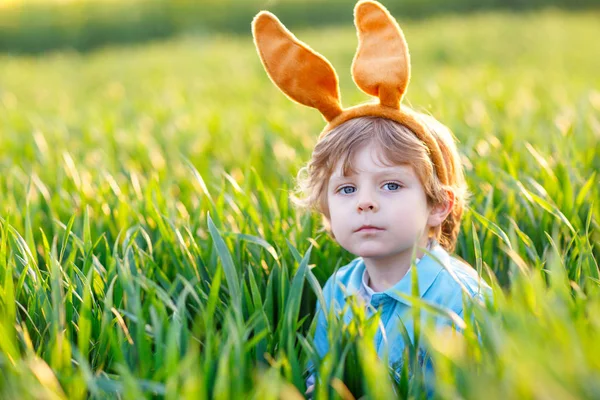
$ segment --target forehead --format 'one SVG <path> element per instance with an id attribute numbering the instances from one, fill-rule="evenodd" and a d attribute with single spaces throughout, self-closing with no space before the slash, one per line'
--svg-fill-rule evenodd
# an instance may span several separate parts
<path id="1" fill-rule="evenodd" d="M 411 165 L 407 164 L 394 165 L 388 164 L 377 164 L 376 163 L 367 166 L 363 165 L 354 165 L 345 176 L 341 168 L 337 168 L 330 177 L 329 182 L 329 186 L 334 186 L 343 182 L 349 179 L 355 179 L 363 177 L 367 179 L 401 179 L 406 183 L 411 182 L 417 179 L 414 169 Z"/>
<path id="2" fill-rule="evenodd" d="M 336 169 L 331 176 L 331 181 L 334 182 L 341 179 L 354 176 L 361 175 L 371 175 L 375 177 L 387 175 L 392 175 L 404 177 L 414 177 L 414 171 L 413 167 L 407 164 L 408 165 L 378 166 L 372 166 L 368 168 L 362 168 L 356 167 L 354 171 L 350 171 L 350 173 L 346 175 L 342 174 L 341 168 Z"/>
<path id="3" fill-rule="evenodd" d="M 340 157 L 337 161 L 335 166 L 331 174 L 331 178 L 350 176 L 364 174 L 371 174 L 376 175 L 389 173 L 393 174 L 414 175 L 413 167 L 410 163 L 399 160 L 395 162 L 390 161 L 385 155 L 385 151 L 378 145 L 374 143 L 370 144 L 354 152 L 354 154 L 349 154 L 345 157 Z"/>

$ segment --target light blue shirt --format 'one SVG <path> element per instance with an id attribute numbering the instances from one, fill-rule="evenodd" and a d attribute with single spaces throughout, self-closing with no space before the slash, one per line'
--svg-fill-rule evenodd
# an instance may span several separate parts
<path id="1" fill-rule="evenodd" d="M 470 265 L 452 256 L 437 242 L 432 243 L 430 254 L 426 254 L 416 263 L 416 268 L 411 267 L 400 281 L 384 292 L 374 292 L 369 288 L 365 288 L 364 281 L 366 269 L 363 258 L 359 257 L 342 267 L 329 278 L 322 290 L 328 311 L 333 300 L 336 313 L 340 313 L 344 307 L 347 297 L 355 295 L 369 303 L 375 309 L 381 309 L 381 322 L 375 338 L 375 347 L 380 358 L 387 349 L 390 364 L 401 362 L 404 346 L 404 340 L 398 326 L 401 320 L 408 332 L 410 339 L 414 344 L 414 324 L 411 310 L 411 301 L 396 294 L 400 292 L 410 296 L 412 292 L 412 283 L 415 268 L 418 280 L 419 296 L 422 300 L 449 309 L 463 319 L 463 291 L 471 298 L 482 302 L 487 297 L 491 298 L 491 289 Z M 314 340 L 317 352 L 321 358 L 327 353 L 328 348 L 326 319 L 317 303 L 317 323 Z M 436 326 L 449 326 L 452 322 L 446 317 L 434 316 Z M 349 306 L 343 317 L 347 324 L 352 320 L 352 314 Z M 432 315 L 421 309 L 421 315 L 424 324 L 426 317 Z M 307 379 L 307 387 L 314 383 L 314 374 Z M 373 311 L 369 306 L 366 315 L 372 315 Z"/>

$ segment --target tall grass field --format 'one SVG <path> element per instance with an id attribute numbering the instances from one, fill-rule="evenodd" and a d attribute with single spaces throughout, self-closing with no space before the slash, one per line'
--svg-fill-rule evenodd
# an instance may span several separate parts
<path id="1" fill-rule="evenodd" d="M 354 259 L 322 230 L 320 216 L 296 209 L 289 199 L 296 173 L 308 160 L 324 122 L 317 111 L 292 103 L 268 80 L 248 33 L 236 36 L 188 36 L 136 46 L 105 47 L 86 54 L 65 51 L 36 56 L 0 56 L 0 399 L 186 399 L 303 399 L 310 360 L 320 376 L 313 396 L 322 399 L 425 398 L 428 389 L 418 360 L 419 348 L 426 348 L 435 366 L 434 397 L 449 399 L 600 399 L 600 173 L 600 13 L 544 11 L 527 13 L 485 13 L 400 22 L 411 49 L 412 75 L 407 101 L 418 110 L 431 113 L 451 128 L 458 138 L 472 198 L 464 218 L 456 250 L 494 287 L 494 302 L 469 306 L 462 335 L 421 327 L 416 343 L 407 343 L 401 374 L 396 374 L 377 356 L 372 342 L 380 315 L 368 318 L 359 312 L 348 326 L 330 313 L 331 353 L 319 361 L 313 343 L 315 308 L 323 285 L 335 269 Z M 296 31 L 296 35 L 330 59 L 339 74 L 344 107 L 369 99 L 351 81 L 350 65 L 357 44 L 351 18 L 346 27 Z"/>

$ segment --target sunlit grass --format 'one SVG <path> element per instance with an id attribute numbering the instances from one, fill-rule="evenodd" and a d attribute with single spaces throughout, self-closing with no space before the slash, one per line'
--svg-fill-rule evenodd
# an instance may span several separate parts
<path id="1" fill-rule="evenodd" d="M 183 38 L 141 47 L 109 48 L 86 55 L 68 52 L 39 57 L 0 57 L 0 392 L 3 398 L 94 398 L 158 396 L 168 398 L 272 398 L 301 396 L 308 360 L 315 361 L 323 381 L 315 390 L 321 398 L 365 395 L 384 399 L 391 393 L 419 397 L 424 391 L 414 348 L 407 346 L 405 375 L 385 383 L 389 372 L 370 346 L 377 320 L 356 318 L 349 326 L 330 320 L 334 351 L 321 362 L 315 359 L 311 338 L 315 303 L 321 287 L 334 269 L 353 259 L 321 231 L 318 217 L 298 213 L 287 199 L 295 173 L 308 158 L 323 123 L 317 112 L 291 103 L 268 81 L 249 38 Z M 598 15 L 549 13 L 521 15 L 490 14 L 403 24 L 411 49 L 413 72 L 407 99 L 418 109 L 430 111 L 457 134 L 473 198 L 458 241 L 457 254 L 481 270 L 496 292 L 494 307 L 474 306 L 463 336 L 426 333 L 423 338 L 437 366 L 437 393 L 446 398 L 598 397 L 600 313 L 598 249 L 600 142 L 600 55 L 590 50 L 590 39 L 599 35 Z M 340 75 L 343 104 L 350 105 L 367 98 L 354 87 L 348 71 L 357 40 L 351 28 L 297 33 L 330 59 Z"/>

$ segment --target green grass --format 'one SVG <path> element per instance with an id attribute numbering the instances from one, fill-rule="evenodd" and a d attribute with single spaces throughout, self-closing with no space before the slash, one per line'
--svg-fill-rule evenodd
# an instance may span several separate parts
<path id="1" fill-rule="evenodd" d="M 296 28 L 344 24 L 352 19 L 352 10 L 357 0 L 128 0 L 124 1 L 108 0 L 7 0 L 0 2 L 0 51 L 21 54 L 33 54 L 58 49 L 70 48 L 86 51 L 113 44 L 137 43 L 196 32 L 222 32 L 245 35 L 249 32 L 251 19 L 262 9 L 268 9 L 274 12 L 289 26 Z M 395 15 L 404 18 L 423 18 L 441 14 L 479 12 L 485 10 L 511 10 L 516 11 L 536 10 L 553 7 L 568 10 L 599 10 L 598 0 L 454 0 L 450 2 L 443 0 L 382 0 L 383 4 Z"/>
<path id="2" fill-rule="evenodd" d="M 309 157 L 323 122 L 318 112 L 290 103 L 267 79 L 249 37 L 181 38 L 139 47 L 108 48 L 84 55 L 66 52 L 36 57 L 0 56 L 0 398 L 241 398 L 293 398 L 304 391 L 305 363 L 314 357 L 312 334 L 315 303 L 321 287 L 335 268 L 353 259 L 321 231 L 318 216 L 299 213 L 287 199 L 296 172 Z M 494 285 L 495 306 L 471 308 L 464 337 L 440 336 L 424 328 L 423 342 L 429 343 L 437 370 L 437 391 L 444 398 L 599 398 L 600 348 L 599 204 L 600 134 L 600 58 L 590 38 L 600 36 L 599 14 L 536 13 L 531 15 L 493 14 L 441 18 L 402 24 L 411 48 L 413 74 L 407 99 L 418 109 L 430 111 L 457 134 L 473 198 L 458 239 L 457 254 L 483 270 L 483 276 Z M 332 353 L 317 365 L 324 382 L 315 389 L 320 398 L 355 397 L 385 398 L 392 392 L 417 398 L 424 393 L 417 362 L 418 349 L 407 346 L 405 372 L 396 385 L 386 381 L 388 370 L 370 346 L 377 320 L 358 317 L 349 327 L 331 319 Z M 352 85 L 349 70 L 357 39 L 350 27 L 296 33 L 330 59 L 340 75 L 343 104 L 348 106 L 368 98 Z"/>

